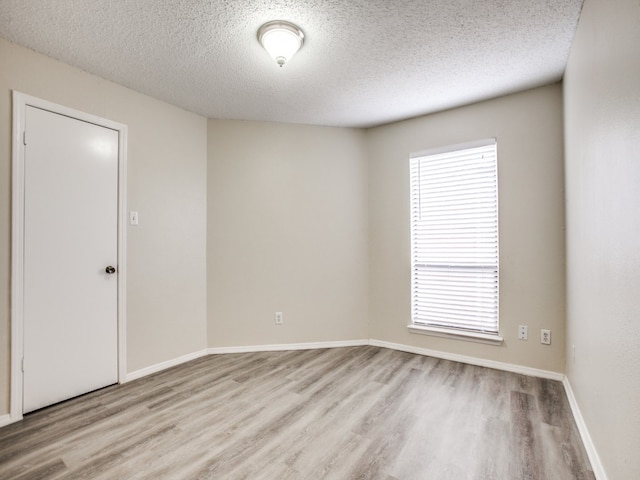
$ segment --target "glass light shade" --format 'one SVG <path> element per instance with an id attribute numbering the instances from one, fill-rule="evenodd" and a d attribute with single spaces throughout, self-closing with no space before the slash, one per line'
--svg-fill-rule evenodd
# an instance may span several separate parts
<path id="1" fill-rule="evenodd" d="M 304 35 L 300 28 L 288 22 L 280 21 L 275 21 L 263 25 L 258 32 L 258 39 L 261 44 L 269 54 L 281 67 L 292 58 L 301 47 L 304 39 Z"/>

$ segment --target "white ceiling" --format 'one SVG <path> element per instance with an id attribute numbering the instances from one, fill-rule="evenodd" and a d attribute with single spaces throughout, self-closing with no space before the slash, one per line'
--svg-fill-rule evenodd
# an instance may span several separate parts
<path id="1" fill-rule="evenodd" d="M 433 112 L 558 81 L 562 79 L 583 0 L 109 0 L 0 0 L 0 36 L 106 79 L 211 118 L 256 120 L 323 125 L 366 127 Z M 291 62 L 280 69 L 256 41 L 257 29 L 271 19 L 295 22 L 305 32 L 305 44 Z"/>

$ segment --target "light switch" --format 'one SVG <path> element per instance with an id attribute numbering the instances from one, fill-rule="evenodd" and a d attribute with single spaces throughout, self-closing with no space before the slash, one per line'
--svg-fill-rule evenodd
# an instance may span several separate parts
<path id="1" fill-rule="evenodd" d="M 138 212 L 136 211 L 130 211 L 129 214 L 129 221 L 130 225 L 138 225 Z"/>

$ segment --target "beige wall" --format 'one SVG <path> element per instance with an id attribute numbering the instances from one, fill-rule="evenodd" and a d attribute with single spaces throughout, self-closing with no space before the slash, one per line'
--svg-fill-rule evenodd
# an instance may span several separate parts
<path id="1" fill-rule="evenodd" d="M 564 369 L 564 255 L 562 97 L 560 84 L 556 84 L 457 109 L 372 129 L 367 133 L 369 165 L 369 199 L 370 337 L 379 340 L 558 372 Z M 500 263 L 500 332 L 505 340 L 501 347 L 408 333 L 407 326 L 410 322 L 410 245 L 408 167 L 410 153 L 432 148 L 491 138 L 497 137 L 498 149 Z M 552 329 L 551 346 L 540 345 L 540 328 Z M 529 325 L 529 341 L 517 340 L 518 324 Z"/>
<path id="2" fill-rule="evenodd" d="M 586 0 L 565 75 L 565 107 L 567 218 L 567 374 L 579 406 L 608 477 L 612 480 L 640 478 L 640 325 L 640 3 L 636 0 Z M 575 360 L 572 354 L 575 345 Z"/>
<path id="3" fill-rule="evenodd" d="M 367 210 L 366 161 L 364 154 L 364 134 L 361 130 L 251 122 L 208 120 L 208 162 L 208 338 L 210 347 L 219 347 L 367 339 Z M 274 311 L 283 311 L 285 325 L 275 326 Z"/>
<path id="4" fill-rule="evenodd" d="M 10 357 L 10 242 L 11 182 L 10 175 L 11 153 L 11 90 L 15 89 L 24 93 L 126 124 L 129 128 L 128 171 L 128 208 L 140 211 L 140 226 L 128 230 L 128 308 L 128 372 L 206 348 L 206 119 L 87 74 L 71 67 L 0 39 L 0 363 L 0 415 L 8 412 Z"/>
<path id="5" fill-rule="evenodd" d="M 437 114 L 363 131 L 359 130 L 206 119 L 100 79 L 0 39 L 0 140 L 0 292 L 0 416 L 8 411 L 10 359 L 10 235 L 11 93 L 13 89 L 129 125 L 128 209 L 140 211 L 140 226 L 128 230 L 128 372 L 206 348 L 309 342 L 373 339 L 560 372 L 565 369 L 609 479 L 639 478 L 640 384 L 640 294 L 640 215 L 640 128 L 640 6 L 636 0 L 586 0 L 567 70 L 564 87 L 567 209 L 567 331 L 565 336 L 564 202 L 562 89 L 557 84 Z M 506 341 L 499 347 L 408 333 L 410 288 L 408 161 L 411 152 L 491 137 L 498 138 L 500 214 L 500 332 Z M 552 346 L 543 346 L 538 341 L 540 328 L 552 329 Z M 517 325 L 529 325 L 529 341 L 517 341 Z M 273 312 L 284 311 L 284 326 L 274 326 Z"/>

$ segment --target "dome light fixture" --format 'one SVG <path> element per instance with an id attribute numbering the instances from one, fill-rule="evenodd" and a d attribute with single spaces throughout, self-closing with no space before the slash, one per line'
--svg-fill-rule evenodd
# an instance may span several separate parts
<path id="1" fill-rule="evenodd" d="M 302 47 L 304 39 L 304 34 L 301 29 L 292 23 L 285 21 L 271 21 L 261 26 L 258 31 L 258 40 L 263 47 L 276 62 L 281 67 L 293 57 L 298 50 Z"/>

